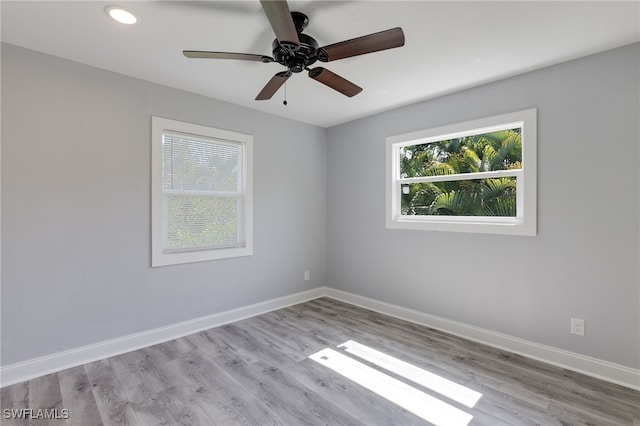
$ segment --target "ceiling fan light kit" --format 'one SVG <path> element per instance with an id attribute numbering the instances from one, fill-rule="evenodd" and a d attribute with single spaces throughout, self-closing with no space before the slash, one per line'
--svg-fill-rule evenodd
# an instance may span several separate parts
<path id="1" fill-rule="evenodd" d="M 261 0 L 262 7 L 277 37 L 272 44 L 272 56 L 242 53 L 202 51 L 184 50 L 183 55 L 189 58 L 246 60 L 267 63 L 275 62 L 284 66 L 288 70 L 276 73 L 257 96 L 255 100 L 269 100 L 292 75 L 306 70 L 311 78 L 349 97 L 355 96 L 364 89 L 323 67 L 309 68 L 318 61 L 327 62 L 404 46 L 404 34 L 401 28 L 395 28 L 321 47 L 313 37 L 303 33 L 309 22 L 308 16 L 300 12 L 290 12 L 286 1 Z"/>

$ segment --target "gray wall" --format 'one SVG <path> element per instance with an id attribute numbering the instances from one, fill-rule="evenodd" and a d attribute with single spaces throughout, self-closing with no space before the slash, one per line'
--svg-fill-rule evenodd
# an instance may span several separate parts
<path id="1" fill-rule="evenodd" d="M 636 44 L 363 119 L 328 129 L 327 285 L 361 295 L 635 368 L 640 368 L 639 219 L 639 105 L 640 47 Z M 385 137 L 533 107 L 538 108 L 538 237 L 523 237 L 385 229 Z M 569 334 L 570 317 L 586 319 L 586 338 Z"/>
<path id="2" fill-rule="evenodd" d="M 326 130 L 171 89 L 7 45 L 2 45 L 2 342 L 2 364 L 5 365 L 186 320 L 325 285 Z M 254 134 L 254 255 L 249 257 L 150 269 L 150 115 L 155 115 L 247 133 Z M 311 281 L 304 281 L 304 270 L 311 270 Z"/>

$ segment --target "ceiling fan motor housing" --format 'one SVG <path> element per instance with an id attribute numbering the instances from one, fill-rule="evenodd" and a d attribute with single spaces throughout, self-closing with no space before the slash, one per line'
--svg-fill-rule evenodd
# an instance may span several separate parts
<path id="1" fill-rule="evenodd" d="M 309 20 L 305 14 L 298 12 L 291 12 L 292 17 L 298 35 L 299 45 L 293 48 L 289 45 L 283 45 L 276 39 L 272 42 L 273 56 L 274 60 L 279 63 L 288 68 L 291 72 L 296 73 L 300 72 L 317 61 L 316 51 L 318 50 L 319 46 L 316 40 L 312 37 L 306 34 L 301 33 L 308 24 Z"/>

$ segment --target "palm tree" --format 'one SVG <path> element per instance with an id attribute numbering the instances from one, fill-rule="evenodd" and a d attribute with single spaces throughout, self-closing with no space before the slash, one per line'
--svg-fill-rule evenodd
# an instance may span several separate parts
<path id="1" fill-rule="evenodd" d="M 516 216 L 516 178 L 512 176 L 508 177 L 474 178 L 473 173 L 521 169 L 522 149 L 520 129 L 513 129 L 468 136 L 402 148 L 400 169 L 403 178 L 469 174 L 469 179 L 461 176 L 459 179 L 409 184 L 402 196 L 402 213 L 406 215 L 502 216 Z"/>

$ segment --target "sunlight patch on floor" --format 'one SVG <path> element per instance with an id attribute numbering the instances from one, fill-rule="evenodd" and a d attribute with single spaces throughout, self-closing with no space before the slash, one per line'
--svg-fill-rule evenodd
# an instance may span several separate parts
<path id="1" fill-rule="evenodd" d="M 429 422 L 437 426 L 467 426 L 473 416 L 439 399 L 419 390 L 414 387 L 330 348 L 327 348 L 309 356 L 309 358 L 353 381 Z"/>
<path id="2" fill-rule="evenodd" d="M 467 387 L 415 366 L 367 346 L 351 340 L 337 346 L 341 349 L 364 360 L 431 390 L 472 409 L 482 396 L 482 394 Z"/>

